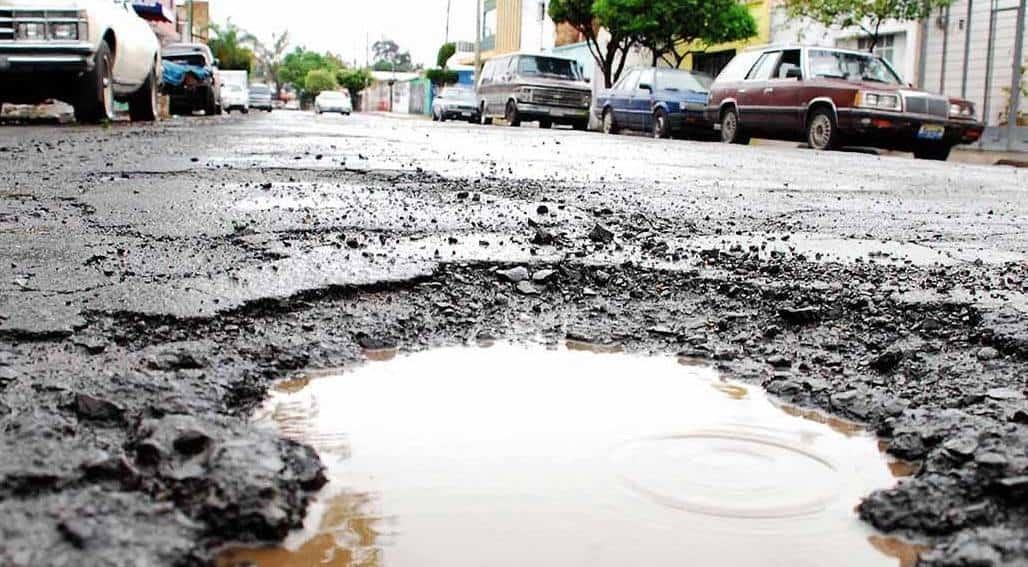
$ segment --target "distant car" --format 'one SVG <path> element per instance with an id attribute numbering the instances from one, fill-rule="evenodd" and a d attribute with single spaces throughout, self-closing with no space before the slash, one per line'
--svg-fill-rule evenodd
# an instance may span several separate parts
<path id="1" fill-rule="evenodd" d="M 695 136 L 708 135 L 711 128 L 705 117 L 712 77 L 689 71 L 659 68 L 636 68 L 626 72 L 612 88 L 598 95 L 594 109 L 597 118 L 602 121 L 604 132 L 612 134 L 624 129 L 651 132 L 656 139 L 691 134 Z"/>
<path id="2" fill-rule="evenodd" d="M 262 110 L 268 112 L 272 112 L 273 108 L 272 94 L 272 90 L 269 86 L 261 84 L 251 84 L 249 87 L 249 107 L 256 110 Z"/>
<path id="3" fill-rule="evenodd" d="M 983 124 L 977 120 L 973 103 L 916 89 L 906 84 L 886 60 L 868 53 L 825 47 L 766 47 L 740 53 L 722 72 L 712 86 L 707 112 L 708 119 L 719 126 L 722 142 L 746 144 L 752 136 L 806 141 L 815 150 L 829 150 L 844 146 L 869 146 L 912 152 L 919 159 L 946 160 L 955 144 L 977 142 L 983 131 Z"/>
<path id="4" fill-rule="evenodd" d="M 152 121 L 158 118 L 158 95 L 162 75 L 159 43 L 152 28 L 134 12 L 132 3 L 90 0 L 0 0 L 0 108 L 4 103 L 35 104 L 55 98 L 72 104 L 78 122 L 94 123 L 113 120 L 115 100 L 128 102 L 130 115 L 133 120 Z"/>
<path id="5" fill-rule="evenodd" d="M 219 63 L 207 45 L 200 43 L 181 43 L 170 45 L 164 48 L 162 57 L 164 61 L 192 67 L 196 72 L 187 74 L 186 80 L 180 85 L 165 84 L 165 91 L 170 97 L 171 114 L 191 114 L 197 111 L 202 111 L 209 116 L 222 113 L 220 86 L 217 77 Z"/>
<path id="6" fill-rule="evenodd" d="M 432 105 L 432 115 L 434 121 L 445 121 L 449 119 L 460 119 L 472 122 L 479 122 L 479 116 L 475 93 L 471 88 L 452 86 L 443 88 L 433 100 Z"/>
<path id="7" fill-rule="evenodd" d="M 245 114 L 248 113 L 249 103 L 249 93 L 240 85 L 232 83 L 228 83 L 221 86 L 222 107 L 225 112 L 239 111 Z"/>
<path id="8" fill-rule="evenodd" d="M 345 115 L 350 115 L 353 110 L 351 98 L 348 92 L 344 91 L 325 91 L 318 95 L 315 101 L 315 110 L 316 114 L 329 113 L 339 113 Z"/>
<path id="9" fill-rule="evenodd" d="M 584 78 L 579 64 L 574 60 L 561 57 L 523 53 L 517 53 L 492 58 L 486 62 L 480 75 L 477 91 L 480 119 L 483 124 L 491 124 L 494 118 L 504 118 L 509 126 L 520 126 L 523 121 L 538 121 L 541 128 L 549 128 L 554 124 L 566 124 L 583 131 L 588 126 L 591 97 L 591 88 Z"/>

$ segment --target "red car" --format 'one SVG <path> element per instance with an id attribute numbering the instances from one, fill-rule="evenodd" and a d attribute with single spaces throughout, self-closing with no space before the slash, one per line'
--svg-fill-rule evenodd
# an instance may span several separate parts
<path id="1" fill-rule="evenodd" d="M 954 145 L 978 141 L 984 126 L 977 120 L 973 103 L 915 89 L 904 83 L 887 61 L 867 53 L 826 47 L 765 47 L 740 53 L 722 72 L 712 86 L 706 116 L 719 129 L 723 142 L 747 144 L 751 136 L 805 141 L 817 150 L 828 150 L 844 146 L 868 146 L 912 152 L 920 159 L 946 160 Z"/>

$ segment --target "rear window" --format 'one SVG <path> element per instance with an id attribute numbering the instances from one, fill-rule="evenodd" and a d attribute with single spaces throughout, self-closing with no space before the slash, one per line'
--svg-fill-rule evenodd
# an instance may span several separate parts
<path id="1" fill-rule="evenodd" d="M 169 55 L 163 58 L 166 60 L 182 64 L 202 67 L 206 66 L 206 61 L 202 54 L 179 54 L 177 55 Z"/>
<path id="2" fill-rule="evenodd" d="M 270 88 L 266 86 L 262 85 L 252 85 L 248 88 L 252 94 L 260 94 L 258 95 L 270 94 Z"/>
<path id="3" fill-rule="evenodd" d="M 756 61 L 763 53 L 759 51 L 750 51 L 741 53 L 732 59 L 732 60 L 722 71 L 717 78 L 718 81 L 740 81 L 744 79 L 751 69 Z"/>

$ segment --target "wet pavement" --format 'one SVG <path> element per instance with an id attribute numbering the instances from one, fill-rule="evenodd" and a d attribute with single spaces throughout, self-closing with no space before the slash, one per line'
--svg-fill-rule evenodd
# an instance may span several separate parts
<path id="1" fill-rule="evenodd" d="M 1018 169 L 770 146 L 726 147 L 718 144 L 391 119 L 377 116 L 328 117 L 283 112 L 260 116 L 178 119 L 152 126 L 0 126 L 0 442 L 0 564 L 206 564 L 227 542 L 276 542 L 316 517 L 335 470 L 308 447 L 248 423 L 273 384 L 355 364 L 371 353 L 403 365 L 407 353 L 492 340 L 676 356 L 729 379 L 728 393 L 767 391 L 777 403 L 838 416 L 876 433 L 909 477 L 898 484 L 863 485 L 858 514 L 875 539 L 859 538 L 863 549 L 897 549 L 893 535 L 924 542 L 924 565 L 1013 565 L 1028 558 L 1025 478 L 1028 474 L 1028 173 Z M 376 529 L 362 511 L 382 505 L 375 490 L 345 496 L 349 536 L 372 563 Z M 664 497 L 683 488 L 662 477 L 634 479 Z M 630 459 L 648 459 L 659 473 L 663 451 L 638 445 Z M 783 476 L 785 480 L 820 470 L 809 464 Z M 515 408 L 529 423 L 531 407 Z"/>

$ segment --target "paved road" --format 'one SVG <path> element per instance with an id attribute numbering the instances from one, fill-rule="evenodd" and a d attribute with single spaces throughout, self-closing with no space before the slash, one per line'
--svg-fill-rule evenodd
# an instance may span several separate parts
<path id="1" fill-rule="evenodd" d="M 893 441 L 893 454 L 926 464 L 914 481 L 866 500 L 860 515 L 882 530 L 935 538 L 930 563 L 941 565 L 964 552 L 1028 558 L 1023 515 L 1009 515 L 1028 471 L 1025 395 L 1028 352 L 1028 170 L 847 153 L 817 153 L 783 145 L 738 146 L 530 128 L 487 127 L 365 115 L 347 117 L 280 112 L 266 115 L 179 119 L 152 126 L 0 126 L 0 454 L 0 563 L 126 564 L 126 557 L 147 557 L 155 563 L 208 559 L 216 544 L 251 534 L 273 541 L 298 523 L 319 475 L 316 456 L 267 432 L 249 431 L 243 420 L 271 381 L 310 367 L 338 366 L 361 359 L 361 349 L 388 346 L 411 349 L 484 338 L 617 342 L 632 350 L 683 354 L 709 360 L 740 379 L 759 382 L 785 401 L 828 410 L 865 423 Z M 519 266 L 536 276 L 531 282 L 503 269 Z M 1006 479 L 996 493 L 976 489 Z M 951 436 L 967 440 L 954 447 L 940 445 Z"/>

